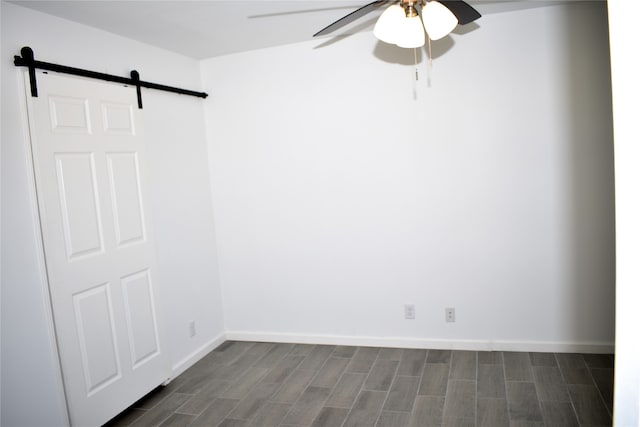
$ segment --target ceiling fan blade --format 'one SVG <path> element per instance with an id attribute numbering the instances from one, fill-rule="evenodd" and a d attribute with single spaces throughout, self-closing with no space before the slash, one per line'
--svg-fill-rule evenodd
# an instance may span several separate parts
<path id="1" fill-rule="evenodd" d="M 461 0 L 437 0 L 442 4 L 448 8 L 458 19 L 459 25 L 464 25 L 472 22 L 481 17 L 481 14 L 475 9 L 467 3 Z"/>
<path id="2" fill-rule="evenodd" d="M 392 2 L 396 0 L 378 0 L 370 3 L 356 10 L 334 22 L 313 35 L 314 37 L 327 34 L 345 26 L 350 23 L 369 13 L 386 4 L 387 4 Z"/>

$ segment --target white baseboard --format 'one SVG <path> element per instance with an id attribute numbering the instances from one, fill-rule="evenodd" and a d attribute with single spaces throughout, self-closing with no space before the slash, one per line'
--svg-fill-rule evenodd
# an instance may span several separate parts
<path id="1" fill-rule="evenodd" d="M 210 352 L 221 344 L 227 339 L 225 333 L 222 333 L 206 343 L 202 346 L 172 366 L 172 378 L 167 381 L 165 385 L 182 373 Z"/>
<path id="2" fill-rule="evenodd" d="M 283 333 L 265 332 L 227 331 L 225 335 L 227 340 L 311 344 L 334 345 L 346 345 L 380 347 L 411 348 L 456 350 L 491 351 L 540 352 L 575 353 L 614 353 L 614 343 L 599 343 L 516 341 L 455 340 L 444 340 L 403 337 L 374 337 Z"/>
<path id="3" fill-rule="evenodd" d="M 334 335 L 282 333 L 273 332 L 236 331 L 228 331 L 217 336 L 181 360 L 172 367 L 172 377 L 165 384 L 182 373 L 226 340 L 243 341 L 290 343 L 330 345 L 340 345 L 382 347 L 432 349 L 453 350 L 490 351 L 539 352 L 574 353 L 601 353 L 605 354 L 614 353 L 614 344 L 603 342 L 599 343 L 516 341 L 458 340 L 450 340 L 402 337 L 377 337 Z"/>

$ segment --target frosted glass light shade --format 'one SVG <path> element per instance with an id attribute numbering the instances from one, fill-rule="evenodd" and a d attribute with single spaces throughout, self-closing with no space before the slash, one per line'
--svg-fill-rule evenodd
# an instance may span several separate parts
<path id="1" fill-rule="evenodd" d="M 425 42 L 425 30 L 422 21 L 418 15 L 411 17 L 405 17 L 402 29 L 398 34 L 399 36 L 396 41 L 396 45 L 403 48 L 416 48 L 424 46 Z"/>
<path id="2" fill-rule="evenodd" d="M 377 21 L 373 31 L 376 38 L 386 43 L 392 44 L 396 44 L 400 33 L 404 24 L 405 19 L 405 13 L 403 8 L 398 4 L 393 4 L 386 9 L 381 15 Z"/>
<path id="3" fill-rule="evenodd" d="M 449 34 L 458 24 L 458 20 L 456 17 L 447 7 L 436 1 L 429 1 L 425 6 L 422 13 L 424 21 L 424 27 L 431 40 L 438 40 Z"/>

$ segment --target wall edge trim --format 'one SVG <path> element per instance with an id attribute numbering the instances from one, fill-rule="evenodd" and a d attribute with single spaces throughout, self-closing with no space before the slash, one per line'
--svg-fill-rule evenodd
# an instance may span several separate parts
<path id="1" fill-rule="evenodd" d="M 225 333 L 223 332 L 207 342 L 203 345 L 173 365 L 172 366 L 172 377 L 163 384 L 166 385 L 189 368 L 221 344 L 227 339 Z"/>
<path id="2" fill-rule="evenodd" d="M 511 341 L 481 340 L 446 339 L 403 337 L 386 337 L 306 334 L 271 332 L 245 331 L 226 331 L 227 340 L 266 342 L 335 345 L 342 345 L 432 349 L 486 351 L 543 352 L 574 353 L 584 353 L 605 354 L 614 353 L 614 343 L 608 342 L 573 342 Z"/>

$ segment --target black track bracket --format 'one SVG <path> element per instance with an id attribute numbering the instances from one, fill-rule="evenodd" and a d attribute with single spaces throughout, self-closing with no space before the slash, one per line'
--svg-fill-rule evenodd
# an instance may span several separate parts
<path id="1" fill-rule="evenodd" d="M 131 78 L 118 76 L 87 70 L 56 64 L 39 61 L 35 60 L 33 50 L 29 47 L 23 47 L 21 50 L 21 56 L 14 56 L 14 65 L 27 67 L 28 69 L 30 84 L 30 89 L 32 97 L 37 97 L 38 93 L 35 69 L 39 69 L 90 78 L 91 78 L 133 86 L 136 88 L 138 103 L 138 107 L 142 110 L 142 102 L 141 87 L 147 88 L 203 98 L 207 98 L 208 94 L 204 92 L 200 92 L 153 83 L 140 80 L 140 76 L 137 70 L 130 71 Z"/>

